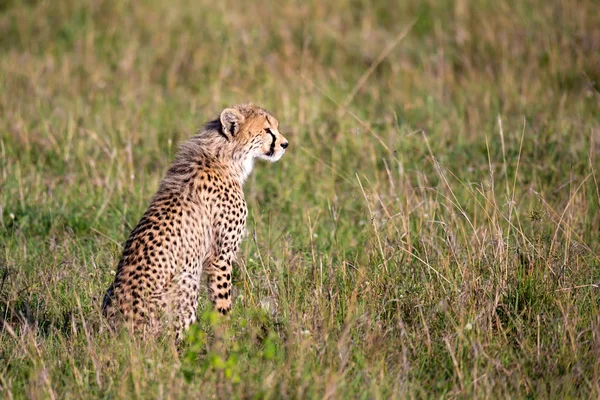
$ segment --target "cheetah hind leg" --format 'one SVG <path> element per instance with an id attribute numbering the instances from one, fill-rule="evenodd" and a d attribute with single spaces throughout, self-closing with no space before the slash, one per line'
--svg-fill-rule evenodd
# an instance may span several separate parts
<path id="1" fill-rule="evenodd" d="M 163 305 L 167 310 L 167 316 L 171 328 L 170 330 L 174 335 L 176 342 L 180 343 L 185 338 L 185 334 L 191 324 L 196 321 L 199 295 L 199 279 L 191 273 L 182 273 L 172 283 L 170 288 L 167 293 L 168 299 L 163 300 Z"/>

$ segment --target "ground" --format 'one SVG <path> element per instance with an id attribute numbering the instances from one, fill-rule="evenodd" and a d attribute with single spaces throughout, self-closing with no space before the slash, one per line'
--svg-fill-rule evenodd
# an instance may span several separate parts
<path id="1" fill-rule="evenodd" d="M 180 0 L 130 1 L 0 1 L 0 320 L 0 398 L 176 397 L 201 394 L 207 397 L 383 398 L 396 397 L 599 397 L 600 363 L 600 8 L 595 1 L 409 1 L 394 5 L 387 1 L 217 2 Z M 277 164 L 257 164 L 245 187 L 249 210 L 248 231 L 234 276 L 235 307 L 227 319 L 218 318 L 203 295 L 198 320 L 179 349 L 163 337 L 142 343 L 101 330 L 101 299 L 113 276 L 124 241 L 141 216 L 180 143 L 225 106 L 248 101 L 260 104 L 277 116 L 291 147 Z"/>

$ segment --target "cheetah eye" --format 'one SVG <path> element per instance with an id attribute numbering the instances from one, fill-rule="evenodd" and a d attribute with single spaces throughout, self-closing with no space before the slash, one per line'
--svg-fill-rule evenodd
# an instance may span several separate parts
<path id="1" fill-rule="evenodd" d="M 273 134 L 272 133 L 271 129 L 267 127 L 266 129 L 265 127 L 265 131 L 269 134 Z"/>

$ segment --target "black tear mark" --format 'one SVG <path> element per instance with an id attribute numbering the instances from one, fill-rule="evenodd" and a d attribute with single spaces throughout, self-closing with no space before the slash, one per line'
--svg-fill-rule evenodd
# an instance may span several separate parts
<path id="1" fill-rule="evenodd" d="M 266 132 L 272 137 L 272 140 L 269 151 L 265 154 L 269 157 L 274 156 L 276 138 L 270 128 L 266 128 Z"/>

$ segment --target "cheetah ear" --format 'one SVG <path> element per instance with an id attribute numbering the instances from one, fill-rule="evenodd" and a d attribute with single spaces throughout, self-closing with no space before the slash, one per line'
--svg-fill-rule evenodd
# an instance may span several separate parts
<path id="1" fill-rule="evenodd" d="M 241 126 L 245 119 L 241 113 L 235 109 L 231 108 L 227 108 L 222 111 L 220 118 L 221 123 L 223 132 L 227 135 L 233 137 L 239 132 Z"/>

